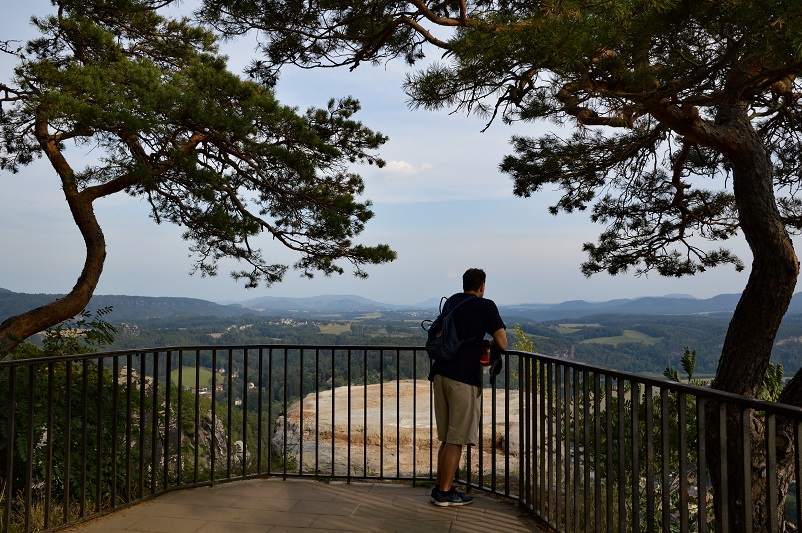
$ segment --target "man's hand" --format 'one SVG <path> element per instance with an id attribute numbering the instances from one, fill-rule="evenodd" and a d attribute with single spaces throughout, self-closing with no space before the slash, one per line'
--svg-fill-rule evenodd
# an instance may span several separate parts
<path id="1" fill-rule="evenodd" d="M 492 349 L 501 352 L 506 350 L 508 346 L 506 331 L 504 328 L 500 328 L 492 334 Z"/>

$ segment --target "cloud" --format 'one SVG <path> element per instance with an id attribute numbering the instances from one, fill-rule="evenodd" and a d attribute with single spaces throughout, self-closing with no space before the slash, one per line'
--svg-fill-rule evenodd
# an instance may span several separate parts
<path id="1" fill-rule="evenodd" d="M 424 162 L 417 167 L 413 164 L 406 161 L 397 161 L 388 161 L 386 165 L 378 172 L 387 179 L 400 179 L 417 176 L 423 174 L 434 167 L 430 163 Z"/>

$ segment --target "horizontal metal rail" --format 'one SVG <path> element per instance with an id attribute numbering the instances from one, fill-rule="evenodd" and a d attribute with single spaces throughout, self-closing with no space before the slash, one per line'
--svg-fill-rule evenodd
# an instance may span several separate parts
<path id="1" fill-rule="evenodd" d="M 265 476 L 306 477 L 350 480 L 400 480 L 430 484 L 435 479 L 437 448 L 428 358 L 422 347 L 261 345 L 172 347 L 0 362 L 0 484 L 0 513 L 3 532 L 58 530 L 173 490 Z M 515 500 L 555 531 L 679 531 L 779 531 L 801 521 L 795 493 L 800 479 L 801 410 L 794 407 L 530 353 L 510 351 L 503 355 L 504 369 L 493 381 L 486 373 L 480 443 L 467 449 L 457 478 L 467 486 Z M 732 501 L 752 501 L 757 494 L 770 510 L 785 500 L 785 511 L 759 513 L 733 507 Z"/>

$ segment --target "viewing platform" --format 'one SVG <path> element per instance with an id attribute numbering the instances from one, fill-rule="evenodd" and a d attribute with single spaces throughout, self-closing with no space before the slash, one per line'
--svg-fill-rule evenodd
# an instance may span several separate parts
<path id="1" fill-rule="evenodd" d="M 437 507 L 429 502 L 429 488 L 405 483 L 325 482 L 306 480 L 262 479 L 222 484 L 211 487 L 175 491 L 69 529 L 72 533 L 96 533 L 144 532 L 149 533 L 235 533 L 297 532 L 301 533 L 364 532 L 434 533 L 443 532 L 485 533 L 489 532 L 522 533 L 549 531 L 537 527 L 531 514 L 514 503 L 491 495 L 477 494 L 473 503 L 462 507 Z"/>

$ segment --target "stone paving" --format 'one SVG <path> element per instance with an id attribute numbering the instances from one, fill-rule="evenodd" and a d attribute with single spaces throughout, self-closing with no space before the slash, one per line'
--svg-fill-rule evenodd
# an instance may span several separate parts
<path id="1" fill-rule="evenodd" d="M 547 531 L 538 528 L 533 519 L 513 502 L 474 491 L 475 500 L 471 505 L 460 507 L 437 507 L 429 502 L 430 487 L 396 483 L 365 483 L 323 482 L 308 480 L 259 479 L 220 484 L 213 487 L 179 490 L 70 528 L 69 532 L 92 533 L 145 532 L 150 533 L 263 533 L 296 532 L 300 533 L 333 532 L 423 532 L 478 533 L 499 532 L 510 533 Z"/>

